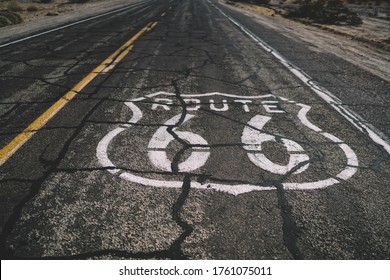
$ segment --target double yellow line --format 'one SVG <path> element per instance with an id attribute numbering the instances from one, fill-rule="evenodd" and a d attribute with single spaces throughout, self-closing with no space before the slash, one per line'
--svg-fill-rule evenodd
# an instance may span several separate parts
<path id="1" fill-rule="evenodd" d="M 70 90 L 58 100 L 12 140 L 3 148 L 0 151 L 0 166 L 2 165 L 21 147 L 53 117 L 70 101 L 98 75 L 106 73 L 111 70 L 132 50 L 134 42 L 143 34 L 156 26 L 157 22 L 151 22 L 145 26 L 126 42 L 94 69 Z"/>

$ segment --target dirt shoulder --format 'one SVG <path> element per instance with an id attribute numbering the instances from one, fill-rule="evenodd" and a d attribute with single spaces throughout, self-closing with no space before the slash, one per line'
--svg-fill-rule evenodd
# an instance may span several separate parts
<path id="1" fill-rule="evenodd" d="M 262 24 L 277 31 L 287 37 L 294 39 L 298 39 L 308 43 L 308 45 L 314 45 L 313 51 L 331 53 L 352 63 L 378 76 L 387 81 L 390 81 L 390 46 L 388 41 L 390 29 L 388 20 L 373 19 L 363 15 L 363 24 L 360 26 L 341 26 L 331 25 L 311 24 L 286 18 L 282 16 L 280 10 L 271 6 L 267 7 L 258 6 L 241 3 L 232 3 L 226 4 L 224 0 L 220 0 L 221 3 L 232 9 L 242 12 Z"/>
<path id="2" fill-rule="evenodd" d="M 377 6 L 367 5 L 348 5 L 349 9 L 358 12 L 364 23 L 358 26 L 344 25 L 321 24 L 312 22 L 307 19 L 289 19 L 291 20 L 299 22 L 305 25 L 313 26 L 336 34 L 345 36 L 351 39 L 360 41 L 371 44 L 378 47 L 390 50 L 390 3 L 388 4 L 384 3 Z M 225 0 L 226 3 L 244 10 L 251 11 L 257 13 L 274 17 L 282 17 L 290 11 L 298 7 L 297 1 L 290 0 L 278 1 L 272 0 L 268 7 L 254 5 L 233 1 Z"/>
<path id="3" fill-rule="evenodd" d="M 22 17 L 23 22 L 19 24 L 6 26 L 0 28 L 0 44 L 14 40 L 36 33 L 53 28 L 102 13 L 117 9 L 133 3 L 139 2 L 142 0 L 90 0 L 85 3 L 72 3 L 67 0 L 53 0 L 52 2 L 47 4 L 25 1 L 26 3 L 18 3 L 22 10 L 17 12 Z M 0 10 L 6 9 L 7 2 L 1 2 Z"/>

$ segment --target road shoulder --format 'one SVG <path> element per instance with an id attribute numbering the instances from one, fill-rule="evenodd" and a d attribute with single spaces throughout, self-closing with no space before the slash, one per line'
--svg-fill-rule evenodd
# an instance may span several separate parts
<path id="1" fill-rule="evenodd" d="M 223 1 L 218 1 L 224 6 L 230 9 L 241 13 L 251 18 L 258 23 L 274 30 L 293 40 L 299 40 L 313 46 L 312 49 L 317 52 L 330 53 L 339 57 L 387 81 L 390 81 L 390 74 L 388 70 L 390 67 L 390 53 L 387 49 L 379 48 L 371 44 L 359 41 L 338 33 L 314 26 L 295 21 L 267 12 L 261 12 L 245 9 L 227 4 Z"/>
<path id="2" fill-rule="evenodd" d="M 80 21 L 94 16 L 116 10 L 129 5 L 143 1 L 141 0 L 116 0 L 110 1 L 106 0 L 77 5 L 77 10 L 68 9 L 62 13 L 55 16 L 46 16 L 46 14 L 41 14 L 20 24 L 6 26 L 1 28 L 0 39 L 0 44 L 3 44 L 29 36 L 65 25 L 78 21 Z"/>

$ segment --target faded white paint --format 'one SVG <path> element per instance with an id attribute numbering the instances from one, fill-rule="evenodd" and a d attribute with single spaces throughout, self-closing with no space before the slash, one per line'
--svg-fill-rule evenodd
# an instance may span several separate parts
<path id="1" fill-rule="evenodd" d="M 180 121 L 181 113 L 168 120 L 163 126 L 159 128 L 152 137 L 148 145 L 148 155 L 151 162 L 157 167 L 162 170 L 172 172 L 172 163 L 168 158 L 166 150 L 170 143 L 175 140 L 172 134 L 167 131 L 168 127 L 174 125 Z M 186 141 L 189 145 L 197 145 L 191 149 L 195 149 L 186 160 L 178 165 L 178 172 L 189 172 L 197 169 L 203 166 L 206 162 L 210 154 L 208 144 L 206 140 L 200 136 L 191 132 L 176 131 L 178 129 L 172 128 L 173 132 L 182 140 Z M 184 123 L 196 116 L 193 115 L 186 115 L 186 116 L 183 122 Z"/>
<path id="2" fill-rule="evenodd" d="M 251 38 L 261 47 L 272 55 L 284 66 L 314 92 L 337 111 L 341 115 L 360 131 L 366 134 L 374 142 L 379 145 L 390 155 L 390 140 L 381 132 L 371 124 L 365 120 L 355 112 L 343 104 L 343 102 L 328 90 L 320 85 L 315 81 L 308 74 L 285 58 L 277 51 L 252 32 L 247 28 L 225 13 L 214 4 L 209 1 L 208 2 L 224 16 Z"/>
<path id="3" fill-rule="evenodd" d="M 187 111 L 196 111 L 200 109 L 202 107 L 200 106 L 201 100 L 193 98 L 189 98 L 187 99 L 183 99 L 183 101 L 187 104 L 195 103 L 194 107 L 188 107 L 188 106 L 186 107 Z"/>
<path id="4" fill-rule="evenodd" d="M 281 142 L 286 148 L 287 152 L 289 152 L 289 161 L 287 165 L 282 165 L 275 163 L 268 159 L 262 151 L 262 143 L 272 141 L 277 142 L 276 137 L 272 135 L 262 132 L 264 125 L 272 118 L 265 116 L 255 115 L 248 123 L 245 127 L 242 134 L 242 141 L 244 149 L 248 151 L 248 156 L 252 163 L 264 170 L 266 170 L 272 173 L 285 175 L 299 165 L 303 166 L 291 173 L 297 174 L 306 170 L 309 166 L 309 156 L 303 153 L 304 151 L 302 147 L 296 142 L 292 140 L 284 138 L 281 138 Z"/>
<path id="5" fill-rule="evenodd" d="M 219 112 L 224 112 L 230 109 L 228 101 L 224 98 L 221 102 L 217 102 L 212 98 L 207 101 L 202 103 L 200 99 L 196 98 L 183 98 L 183 101 L 186 105 L 186 111 L 197 111 L 203 107 L 208 110 Z M 252 100 L 242 99 L 234 99 L 232 103 L 241 104 L 244 112 L 251 112 L 249 105 L 254 106 L 256 110 L 260 106 L 264 108 L 266 112 L 271 113 L 285 113 L 280 107 L 279 100 L 267 100 L 260 102 L 260 104 L 250 105 L 253 104 Z M 151 110 L 157 110 L 162 109 L 168 112 L 174 105 L 173 99 L 165 98 L 156 98 L 150 95 L 151 103 Z M 228 97 L 232 97 L 233 96 L 225 94 L 219 93 L 213 93 L 216 95 Z M 264 98 L 271 97 L 276 98 L 271 95 L 264 95 Z M 195 95 L 182 95 L 182 97 L 187 96 L 191 97 Z M 169 95 L 175 98 L 176 96 Z M 176 104 L 177 106 L 180 104 Z"/>
<path id="6" fill-rule="evenodd" d="M 245 103 L 237 102 L 246 106 L 254 100 L 267 101 L 274 101 L 266 104 L 277 104 L 278 106 L 269 112 L 273 117 L 258 115 L 254 116 L 243 129 L 242 136 L 243 147 L 248 153 L 249 159 L 258 167 L 272 173 L 279 174 L 286 174 L 290 172 L 294 174 L 302 173 L 308 169 L 310 160 L 300 144 L 292 140 L 279 135 L 273 135 L 263 131 L 264 126 L 273 118 L 277 118 L 282 111 L 279 107 L 280 103 L 293 104 L 300 107 L 297 117 L 304 126 L 320 135 L 337 146 L 342 151 L 339 156 L 345 156 L 346 164 L 339 173 L 328 178 L 307 182 L 282 182 L 284 189 L 298 190 L 318 189 L 328 187 L 349 179 L 357 172 L 358 160 L 353 150 L 340 139 L 324 131 L 308 120 L 307 114 L 310 110 L 310 106 L 272 95 L 247 96 L 243 99 L 236 95 L 215 92 L 202 94 L 184 94 L 180 97 L 188 101 L 194 110 L 200 104 L 192 100 L 204 97 L 229 97 L 235 100 L 245 100 Z M 172 163 L 166 155 L 166 149 L 170 142 L 176 139 L 167 130 L 167 126 L 174 126 L 173 131 L 180 139 L 187 142 L 192 152 L 185 162 L 179 164 L 179 172 L 188 172 L 196 170 L 205 165 L 211 152 L 205 139 L 201 136 L 189 131 L 181 131 L 178 126 L 181 114 L 173 117 L 164 123 L 154 134 L 148 144 L 148 155 L 151 162 L 160 169 L 171 173 Z M 164 92 L 157 92 L 125 103 L 134 114 L 128 123 L 112 130 L 100 141 L 97 147 L 97 157 L 102 166 L 108 168 L 108 171 L 125 180 L 146 186 L 170 188 L 182 188 L 182 181 L 175 181 L 151 179 L 121 170 L 110 160 L 108 153 L 109 146 L 114 138 L 140 121 L 143 115 L 141 109 L 135 104 L 150 99 L 159 100 L 173 98 L 176 94 Z M 235 195 L 255 191 L 276 189 L 275 187 L 250 184 L 227 184 L 210 182 L 206 183 L 192 182 L 190 187 L 200 189 L 210 189 L 229 193 Z M 262 143 L 269 141 L 276 141 L 280 138 L 280 143 L 284 146 L 290 157 L 289 163 L 285 166 L 276 164 L 268 159 L 262 151 Z M 181 124 L 194 119 L 196 115 L 187 114 Z M 248 113 L 244 106 L 244 112 Z"/>
<path id="7" fill-rule="evenodd" d="M 97 147 L 97 156 L 101 164 L 110 172 L 114 174 L 118 173 L 120 170 L 115 168 L 117 167 L 111 162 L 108 156 L 108 147 L 111 142 L 115 137 L 128 128 L 133 124 L 137 123 L 142 117 L 142 111 L 136 106 L 131 102 L 124 103 L 131 109 L 133 113 L 133 117 L 129 121 L 128 123 L 117 128 L 108 133 L 99 143 Z"/>
<path id="8" fill-rule="evenodd" d="M 172 103 L 174 102 L 170 99 L 164 98 L 156 98 L 153 103 L 152 106 L 151 110 L 156 110 L 160 107 L 164 109 L 165 110 L 169 111 L 170 109 L 170 105 L 174 104 Z"/>

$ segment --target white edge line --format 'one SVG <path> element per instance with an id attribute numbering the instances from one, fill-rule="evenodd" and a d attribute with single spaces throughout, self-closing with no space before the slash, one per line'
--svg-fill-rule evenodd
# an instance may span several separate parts
<path id="1" fill-rule="evenodd" d="M 343 106 L 342 101 L 335 96 L 329 91 L 316 83 L 309 75 L 289 61 L 280 54 L 261 39 L 235 20 L 225 13 L 215 5 L 208 1 L 216 9 L 231 22 L 242 30 L 246 34 L 265 50 L 271 54 L 298 78 L 317 94 L 321 98 L 330 105 L 360 131 L 366 134 L 374 142 L 384 148 L 390 156 L 390 143 L 386 136 L 373 126 L 367 122 L 360 116 L 349 108 Z"/>
<path id="2" fill-rule="evenodd" d="M 6 47 L 14 44 L 28 40 L 34 38 L 47 34 L 60 30 L 68 28 L 72 26 L 76 25 L 96 19 L 104 16 L 116 13 L 135 7 L 145 4 L 152 1 L 143 1 L 135 3 L 134 3 L 125 7 L 118 9 L 94 16 L 68 24 L 55 28 L 26 37 L 16 40 L 0 45 L 0 48 Z"/>

